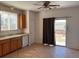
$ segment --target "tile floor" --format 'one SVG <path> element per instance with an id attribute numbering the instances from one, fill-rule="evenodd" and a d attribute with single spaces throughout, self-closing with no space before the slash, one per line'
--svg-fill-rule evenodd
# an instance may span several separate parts
<path id="1" fill-rule="evenodd" d="M 71 49 L 64 47 L 56 46 L 48 47 L 50 46 L 45 46 L 41 44 L 33 44 L 30 46 L 28 46 L 18 50 L 7 55 L 2 58 L 79 58 L 79 51 L 77 50 Z"/>

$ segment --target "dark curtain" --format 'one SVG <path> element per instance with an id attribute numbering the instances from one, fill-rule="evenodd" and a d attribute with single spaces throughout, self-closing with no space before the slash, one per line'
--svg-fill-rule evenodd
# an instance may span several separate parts
<path id="1" fill-rule="evenodd" d="M 54 32 L 54 22 L 55 18 L 44 18 L 43 21 L 43 44 L 50 44 L 55 45 Z"/>

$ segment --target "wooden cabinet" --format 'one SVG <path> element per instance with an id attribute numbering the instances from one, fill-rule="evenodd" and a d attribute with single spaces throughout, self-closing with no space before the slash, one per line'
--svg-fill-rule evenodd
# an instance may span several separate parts
<path id="1" fill-rule="evenodd" d="M 22 46 L 21 42 L 22 44 L 21 37 L 16 37 L 18 38 L 12 38 L 11 41 L 11 51 L 17 50 L 18 49 L 22 47 Z"/>
<path id="2" fill-rule="evenodd" d="M 22 13 L 18 15 L 18 27 L 19 29 L 23 29 L 26 28 L 26 15 L 23 13 Z"/>
<path id="3" fill-rule="evenodd" d="M 0 56 L 2 56 L 2 46 L 0 44 Z"/>
<path id="4" fill-rule="evenodd" d="M 21 37 L 15 37 L 17 38 L 13 38 L 4 40 L 0 40 L 0 56 L 3 56 L 9 53 L 18 49 L 22 47 L 22 44 Z"/>
<path id="5" fill-rule="evenodd" d="M 6 40 L 1 40 L 0 43 L 0 56 L 7 55 L 5 54 L 9 53 L 10 49 L 10 40 L 8 39 Z"/>
<path id="6" fill-rule="evenodd" d="M 11 41 L 11 49 L 10 50 L 11 52 L 17 49 L 17 42 L 16 38 L 12 38 Z"/>
<path id="7" fill-rule="evenodd" d="M 18 49 L 22 47 L 22 38 L 20 38 L 22 37 L 18 38 L 17 43 L 18 44 L 17 47 Z"/>
<path id="8" fill-rule="evenodd" d="M 3 55 L 5 55 L 10 52 L 10 40 L 9 39 L 5 41 L 6 42 L 2 44 L 3 50 Z"/>

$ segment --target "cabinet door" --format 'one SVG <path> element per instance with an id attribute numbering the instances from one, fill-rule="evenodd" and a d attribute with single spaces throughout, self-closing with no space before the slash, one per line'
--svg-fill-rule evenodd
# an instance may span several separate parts
<path id="1" fill-rule="evenodd" d="M 22 29 L 26 28 L 26 15 L 24 14 L 19 14 L 18 17 L 18 28 L 21 29 Z"/>
<path id="2" fill-rule="evenodd" d="M 22 16 L 22 28 L 26 28 L 26 15 L 24 13 Z"/>
<path id="3" fill-rule="evenodd" d="M 2 44 L 3 55 L 5 55 L 10 52 L 10 40 L 6 40 L 6 42 Z"/>
<path id="4" fill-rule="evenodd" d="M 13 51 L 17 49 L 17 40 L 18 39 L 14 38 L 12 39 L 11 40 L 11 51 Z"/>
<path id="5" fill-rule="evenodd" d="M 22 47 L 22 41 L 20 36 L 17 40 L 17 45 L 18 43 L 17 47 L 20 48 Z"/>
<path id="6" fill-rule="evenodd" d="M 2 56 L 2 46 L 0 44 L 0 56 Z"/>
<path id="7" fill-rule="evenodd" d="M 11 51 L 17 50 L 17 49 L 22 47 L 22 42 L 20 37 L 15 38 L 11 39 Z"/>

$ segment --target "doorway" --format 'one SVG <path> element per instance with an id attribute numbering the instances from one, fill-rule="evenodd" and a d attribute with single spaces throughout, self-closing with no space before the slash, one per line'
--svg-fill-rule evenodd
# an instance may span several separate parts
<path id="1" fill-rule="evenodd" d="M 56 45 L 62 46 L 66 46 L 66 19 L 56 19 L 55 22 L 54 28 L 55 26 L 54 30 L 55 28 L 55 39 Z"/>

